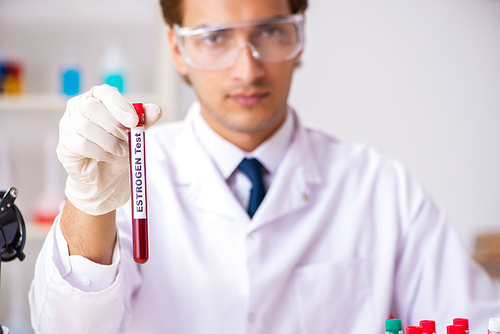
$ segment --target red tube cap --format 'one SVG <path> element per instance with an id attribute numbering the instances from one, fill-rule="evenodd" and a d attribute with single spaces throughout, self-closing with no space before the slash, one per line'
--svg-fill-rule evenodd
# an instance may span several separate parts
<path id="1" fill-rule="evenodd" d="M 462 326 L 460 325 L 450 325 L 446 327 L 447 329 L 447 334 L 463 334 L 464 331 Z"/>
<path id="2" fill-rule="evenodd" d="M 425 334 L 431 334 L 436 332 L 435 325 L 435 321 L 433 320 L 421 320 L 419 324 L 422 329 L 422 333 Z"/>
<path id="3" fill-rule="evenodd" d="M 453 320 L 453 325 L 462 325 L 464 331 L 465 330 L 469 330 L 469 320 L 465 318 L 456 318 L 454 319 Z"/>
<path id="4" fill-rule="evenodd" d="M 416 326 L 407 326 L 406 329 L 406 334 L 422 334 L 422 327 Z"/>
<path id="5" fill-rule="evenodd" d="M 142 103 L 133 103 L 133 106 L 135 109 L 139 118 L 139 122 L 138 122 L 137 126 L 144 126 L 145 119 L 145 115 L 143 105 Z"/>

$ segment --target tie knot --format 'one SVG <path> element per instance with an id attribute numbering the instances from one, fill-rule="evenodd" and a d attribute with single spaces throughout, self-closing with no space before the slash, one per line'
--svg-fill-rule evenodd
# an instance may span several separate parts
<path id="1" fill-rule="evenodd" d="M 253 216 L 263 199 L 265 195 L 265 190 L 263 180 L 262 169 L 263 167 L 259 161 L 254 158 L 244 158 L 238 166 L 238 169 L 244 173 L 251 181 L 252 185 L 248 210 L 250 217 L 254 217 Z"/>
<path id="2" fill-rule="evenodd" d="M 245 174 L 246 174 L 254 186 L 259 183 L 262 182 L 262 165 L 257 159 L 253 158 L 244 158 L 237 167 Z"/>

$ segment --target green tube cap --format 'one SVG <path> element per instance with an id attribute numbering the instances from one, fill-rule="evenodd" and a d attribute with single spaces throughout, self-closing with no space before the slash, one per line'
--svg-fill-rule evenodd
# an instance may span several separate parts
<path id="1" fill-rule="evenodd" d="M 397 333 L 401 331 L 402 331 L 402 324 L 400 319 L 387 319 L 385 322 L 385 328 L 386 332 L 393 333 Z"/>

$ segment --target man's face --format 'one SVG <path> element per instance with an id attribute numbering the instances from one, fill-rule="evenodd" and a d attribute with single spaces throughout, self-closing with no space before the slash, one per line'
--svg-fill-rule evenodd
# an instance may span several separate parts
<path id="1" fill-rule="evenodd" d="M 221 70 L 202 70 L 191 67 L 184 62 L 178 53 L 178 49 L 173 44 L 173 55 L 178 71 L 183 75 L 187 76 L 196 92 L 201 105 L 201 111 L 202 115 L 211 127 L 222 136 L 230 140 L 236 135 L 254 135 L 267 137 L 275 131 L 284 119 L 286 114 L 286 103 L 289 91 L 294 67 L 297 57 L 286 61 L 275 63 L 267 63 L 254 59 L 248 47 L 243 49 L 234 65 L 227 69 Z M 184 10 L 182 25 L 186 27 L 200 26 L 208 24 L 242 22 L 269 18 L 292 14 L 287 0 L 183 0 Z M 176 39 L 171 31 L 170 40 L 172 44 Z"/>

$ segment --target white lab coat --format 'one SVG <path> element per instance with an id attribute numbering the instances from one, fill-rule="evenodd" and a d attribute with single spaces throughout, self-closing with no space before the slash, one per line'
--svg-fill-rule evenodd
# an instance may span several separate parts
<path id="1" fill-rule="evenodd" d="M 342 142 L 330 136 L 305 128 L 297 121 L 294 137 L 278 169 L 265 199 L 251 220 L 194 136 L 190 116 L 186 121 L 158 126 L 147 133 L 147 157 L 150 235 L 150 260 L 144 265 L 134 264 L 131 253 L 129 205 L 119 212 L 119 270 L 111 285 L 98 292 L 85 293 L 65 282 L 63 265 L 52 260 L 57 222 L 49 235 L 38 260 L 30 297 L 33 324 L 38 333 L 116 333 L 232 334 L 243 333 L 281 334 L 384 333 L 384 320 L 391 314 L 402 319 L 404 326 L 415 325 L 422 319 L 436 319 L 439 333 L 456 317 L 470 317 L 472 334 L 485 333 L 489 317 L 500 316 L 500 298 L 490 279 L 470 257 L 441 210 L 430 199 L 419 184 L 412 179 L 398 163 L 384 158 L 370 148 Z"/>

